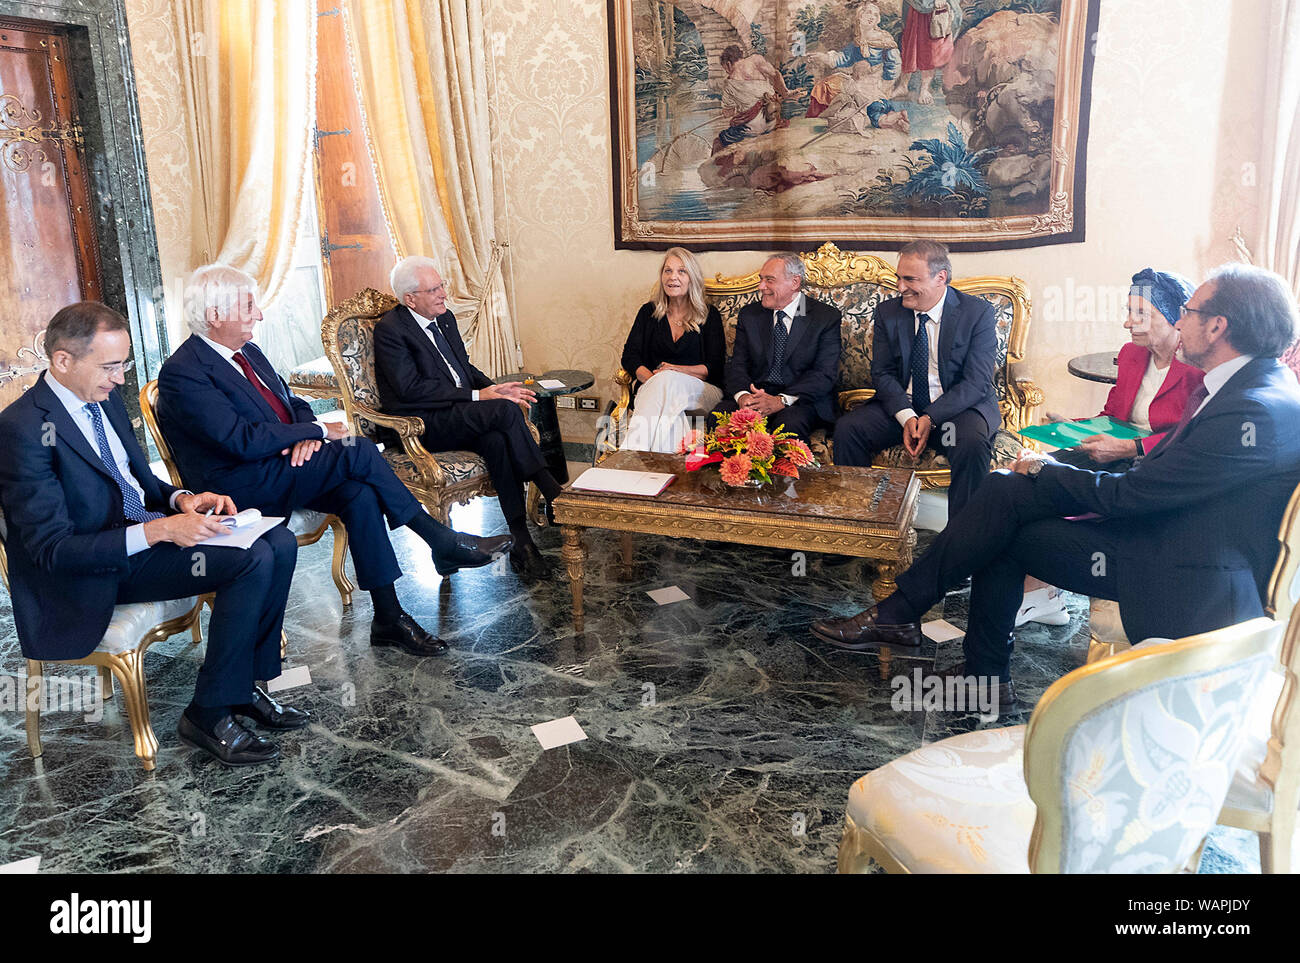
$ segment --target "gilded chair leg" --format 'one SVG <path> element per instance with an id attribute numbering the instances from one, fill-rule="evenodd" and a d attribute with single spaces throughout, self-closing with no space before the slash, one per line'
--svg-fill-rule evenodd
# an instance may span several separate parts
<path id="1" fill-rule="evenodd" d="M 101 702 L 106 703 L 112 699 L 113 693 L 113 683 L 111 671 L 105 666 L 98 667 L 99 691 Z"/>
<path id="2" fill-rule="evenodd" d="M 346 574 L 345 566 L 348 544 L 348 537 L 346 529 L 340 520 L 336 519 L 330 523 L 333 534 L 333 551 L 332 576 L 340 595 L 343 606 L 349 606 L 352 602 L 352 595 L 355 587 Z"/>
<path id="3" fill-rule="evenodd" d="M 281 638 L 280 655 L 282 660 L 286 657 L 287 651 L 287 636 L 283 629 L 282 631 Z"/>
<path id="4" fill-rule="evenodd" d="M 39 734 L 40 702 L 43 691 L 43 662 L 28 659 L 27 664 L 27 682 L 25 706 L 25 715 L 27 739 L 30 753 L 33 758 L 39 758 L 43 751 Z"/>
<path id="5" fill-rule="evenodd" d="M 1271 831 L 1258 833 L 1260 850 L 1261 872 L 1267 874 L 1287 874 L 1292 872 L 1291 860 L 1297 812 L 1292 807 L 1289 812 L 1280 812 L 1276 807 L 1271 818 Z M 1274 805 L 1278 804 L 1275 798 Z"/>
<path id="6" fill-rule="evenodd" d="M 527 488 L 526 516 L 537 527 L 546 527 L 549 523 L 541 507 L 542 500 L 540 491 L 535 483 L 529 482 Z"/>
<path id="7" fill-rule="evenodd" d="M 159 744 L 151 726 L 147 692 L 143 669 L 143 655 L 133 650 L 111 657 L 110 667 L 122 690 L 123 700 L 134 741 L 135 753 L 141 760 L 144 771 L 154 771 Z"/>

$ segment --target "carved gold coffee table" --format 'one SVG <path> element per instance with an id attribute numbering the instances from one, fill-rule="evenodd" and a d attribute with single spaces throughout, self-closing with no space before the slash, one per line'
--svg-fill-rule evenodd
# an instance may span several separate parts
<path id="1" fill-rule="evenodd" d="M 878 598 L 893 592 L 897 572 L 910 565 L 916 538 L 912 525 L 920 482 L 910 469 L 835 467 L 803 470 L 800 480 L 783 479 L 765 488 L 733 488 L 722 483 L 716 467 L 687 473 L 682 456 L 620 451 L 603 461 L 601 468 L 674 473 L 676 481 L 656 498 L 567 489 L 554 501 L 555 522 L 562 527 L 564 541 L 562 555 L 571 581 L 575 631 L 583 631 L 583 584 L 586 556 L 582 535 L 586 527 L 623 532 L 624 562 L 630 562 L 631 533 L 640 533 L 862 557 L 875 561 L 878 574 L 871 587 Z"/>

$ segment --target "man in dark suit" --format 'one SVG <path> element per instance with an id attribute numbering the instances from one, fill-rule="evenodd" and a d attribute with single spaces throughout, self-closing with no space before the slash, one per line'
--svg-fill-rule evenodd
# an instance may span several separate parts
<path id="1" fill-rule="evenodd" d="M 373 646 L 395 646 L 414 656 L 440 655 L 447 645 L 431 635 L 400 606 L 394 584 L 402 574 L 384 526 L 409 528 L 431 547 L 437 571 L 445 576 L 462 568 L 486 564 L 510 546 L 510 537 L 484 538 L 458 534 L 430 517 L 367 439 L 353 437 L 344 423 L 316 421 L 309 404 L 293 396 L 251 338 L 261 315 L 255 300 L 255 282 L 244 273 L 219 263 L 198 269 L 187 282 L 185 305 L 187 321 L 195 333 L 164 363 L 159 375 L 159 420 L 184 480 L 225 490 L 242 505 L 280 516 L 302 507 L 338 515 L 346 527 L 360 587 L 369 591 L 375 608 L 370 640 Z"/>
<path id="2" fill-rule="evenodd" d="M 994 434 L 1002 422 L 993 383 L 997 351 L 995 315 L 991 303 L 950 288 L 951 265 L 945 245 L 921 239 L 901 248 L 898 261 L 899 297 L 881 303 L 874 314 L 871 375 L 876 394 L 871 401 L 844 414 L 835 426 L 834 457 L 836 465 L 869 466 L 877 452 L 901 443 L 914 459 L 927 447 L 940 449 L 950 462 L 951 478 L 948 494 L 950 517 L 960 511 L 988 472 Z"/>
<path id="3" fill-rule="evenodd" d="M 740 310 L 733 352 L 727 367 L 724 400 L 719 407 L 720 412 L 750 407 L 766 418 L 769 430 L 782 426 L 806 442 L 817 427 L 833 423 L 835 416 L 834 390 L 840 354 L 840 312 L 834 307 L 806 296 L 802 291 L 805 272 L 802 260 L 794 253 L 772 254 L 760 269 L 760 304 L 749 304 Z"/>
<path id="4" fill-rule="evenodd" d="M 157 480 L 135 438 L 119 392 L 132 347 L 126 320 L 102 304 L 83 302 L 61 309 L 48 324 L 45 341 L 50 367 L 32 387 L 0 414 L 0 503 L 3 507 L 14 618 L 23 655 L 36 660 L 78 659 L 90 654 L 101 642 L 116 605 L 216 593 L 206 651 L 192 701 L 181 716 L 177 732 L 184 743 L 201 748 L 228 766 L 269 762 L 279 755 L 278 746 L 246 728 L 239 718 L 280 731 L 307 725 L 309 713 L 275 702 L 258 683 L 279 676 L 281 628 L 298 546 L 292 534 L 280 526 L 266 533 L 248 549 L 202 546 L 207 538 L 225 531 L 219 518 L 236 510 L 231 498 L 208 491 L 196 495 Z"/>
<path id="5" fill-rule="evenodd" d="M 1300 480 L 1300 389 L 1293 374 L 1275 359 L 1296 339 L 1296 306 L 1284 280 L 1269 271 L 1232 263 L 1219 269 L 1193 293 L 1178 324 L 1185 359 L 1205 372 L 1204 384 L 1190 398 L 1182 420 L 1149 454 L 1125 473 L 1088 471 L 1059 463 L 1047 456 L 1024 451 L 1010 471 L 995 472 L 913 566 L 898 577 L 898 591 L 856 617 L 815 623 L 814 633 L 838 647 L 858 651 L 886 646 L 913 652 L 920 643 L 920 618 L 959 579 L 974 574 L 963 672 L 998 683 L 1003 707 L 1015 698 L 1009 679 L 1012 631 L 1026 573 L 1075 592 L 1118 601 L 1126 635 L 1134 640 L 1202 633 L 1263 615 L 1269 577 L 1277 556 L 1277 530 L 1288 499 Z M 1089 513 L 1100 519 L 1069 520 Z"/>
<path id="6" fill-rule="evenodd" d="M 532 405 L 536 394 L 519 382 L 496 384 L 470 362 L 452 312 L 446 309 L 447 291 L 433 259 L 415 255 L 400 261 L 390 274 L 390 284 L 400 304 L 379 320 L 374 329 L 376 375 L 383 406 L 386 413 L 420 416 L 426 428 L 421 440 L 429 451 L 470 450 L 483 456 L 515 544 L 509 559 L 514 570 L 530 578 L 549 576 L 551 568 L 534 543 L 527 527 L 523 485 L 532 480 L 549 503 L 561 491 L 527 425 L 520 404 Z"/>

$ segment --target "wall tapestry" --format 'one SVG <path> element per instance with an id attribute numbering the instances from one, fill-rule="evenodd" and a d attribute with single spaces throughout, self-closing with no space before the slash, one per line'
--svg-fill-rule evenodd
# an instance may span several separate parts
<path id="1" fill-rule="evenodd" d="M 917 236 L 936 237 L 963 251 L 1083 241 L 1086 129 L 1098 0 L 609 0 L 616 248 L 655 249 L 679 244 L 694 248 L 813 247 L 831 239 L 845 246 L 890 248 Z"/>

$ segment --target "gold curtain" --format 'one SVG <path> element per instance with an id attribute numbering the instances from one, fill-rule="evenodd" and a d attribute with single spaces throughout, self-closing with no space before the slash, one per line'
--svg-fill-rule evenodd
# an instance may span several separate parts
<path id="1" fill-rule="evenodd" d="M 1264 200 L 1256 246 L 1255 262 L 1282 275 L 1300 297 L 1300 56 L 1300 0 L 1273 0 L 1270 12 L 1267 48 L 1268 80 L 1264 92 L 1265 123 L 1260 177 Z"/>
<path id="2" fill-rule="evenodd" d="M 194 179 L 195 230 L 191 255 L 194 266 L 216 259 L 244 270 L 258 281 L 264 307 L 273 303 L 287 280 L 303 212 L 315 114 L 316 10 L 313 0 L 177 0 L 174 7 L 187 104 L 190 112 Z"/>
<path id="3" fill-rule="evenodd" d="M 437 259 L 454 294 L 481 296 L 475 320 L 476 332 L 470 352 L 475 364 L 494 377 L 516 369 L 516 337 L 498 257 L 492 255 L 497 236 L 500 177 L 491 152 L 489 51 L 484 21 L 485 0 L 349 0 L 347 10 L 356 58 L 358 92 L 366 118 L 381 194 L 398 257 L 424 252 Z"/>

